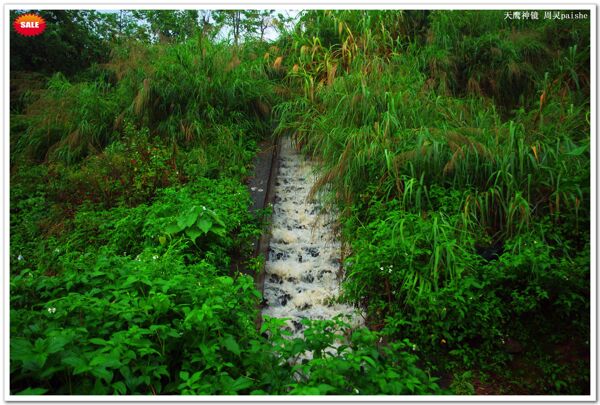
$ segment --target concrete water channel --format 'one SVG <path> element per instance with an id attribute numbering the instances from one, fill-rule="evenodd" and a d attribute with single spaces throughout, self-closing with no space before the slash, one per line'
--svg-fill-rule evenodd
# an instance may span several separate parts
<path id="1" fill-rule="evenodd" d="M 263 272 L 257 277 L 257 285 L 264 295 L 262 315 L 279 318 L 287 318 L 287 328 L 292 333 L 292 337 L 301 337 L 303 329 L 302 319 L 331 319 L 340 314 L 347 316 L 347 322 L 356 326 L 363 322 L 355 307 L 335 301 L 339 294 L 342 275 L 340 261 L 341 247 L 333 232 L 336 214 L 330 210 L 323 210 L 318 198 L 309 199 L 309 193 L 316 179 L 312 163 L 296 150 L 289 136 L 279 140 L 279 144 L 258 155 L 255 177 L 249 185 L 254 198 L 264 205 L 271 203 L 273 207 L 270 230 L 257 244 L 257 254 L 264 254 L 266 261 Z"/>

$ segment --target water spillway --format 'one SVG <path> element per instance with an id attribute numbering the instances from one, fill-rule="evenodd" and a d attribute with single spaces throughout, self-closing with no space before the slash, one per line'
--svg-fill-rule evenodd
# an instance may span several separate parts
<path id="1" fill-rule="evenodd" d="M 270 243 L 265 268 L 264 295 L 267 305 L 263 310 L 263 315 L 279 318 L 288 318 L 287 327 L 292 333 L 292 337 L 301 337 L 303 328 L 301 319 L 331 319 L 340 314 L 348 316 L 349 323 L 356 325 L 360 323 L 358 313 L 354 307 L 336 301 L 340 291 L 341 273 L 340 259 L 341 249 L 340 242 L 334 238 L 333 226 L 335 219 L 335 212 L 323 213 L 320 204 L 309 199 L 309 193 L 315 180 L 311 163 L 295 150 L 289 138 L 283 138 L 279 158 L 279 173 L 276 180 Z"/>

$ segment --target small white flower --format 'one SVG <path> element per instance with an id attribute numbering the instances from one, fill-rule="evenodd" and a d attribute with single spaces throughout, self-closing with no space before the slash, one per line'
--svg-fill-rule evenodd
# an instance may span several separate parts
<path id="1" fill-rule="evenodd" d="M 54 307 L 50 307 L 47 309 L 50 314 L 52 314 L 56 312 L 56 308 Z"/>
<path id="2" fill-rule="evenodd" d="M 263 192 L 264 191 L 261 187 L 260 189 L 259 187 L 258 192 Z"/>
<path id="3" fill-rule="evenodd" d="M 25 259 L 24 258 L 22 255 L 19 255 L 17 259 L 19 260 L 17 261 L 21 261 Z"/>
<path id="4" fill-rule="evenodd" d="M 206 211 L 206 207 L 204 206 L 202 206 L 202 208 L 205 212 Z"/>
<path id="5" fill-rule="evenodd" d="M 56 253 L 60 253 L 60 249 L 57 248 L 53 251 Z"/>
<path id="6" fill-rule="evenodd" d="M 252 190 L 250 191 L 256 191 L 257 189 L 257 188 L 253 186 L 254 187 L 249 188 Z"/>
<path id="7" fill-rule="evenodd" d="M 158 255 L 153 255 L 153 259 L 155 260 L 158 259 Z"/>
<path id="8" fill-rule="evenodd" d="M 354 388 L 354 392 L 357 394 L 359 394 L 359 390 L 356 388 Z"/>

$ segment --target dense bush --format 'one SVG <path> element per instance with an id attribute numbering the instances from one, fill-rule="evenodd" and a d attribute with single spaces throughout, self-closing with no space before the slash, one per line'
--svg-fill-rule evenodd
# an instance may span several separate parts
<path id="1" fill-rule="evenodd" d="M 565 358 L 552 354 L 540 355 L 539 346 L 547 353 L 575 344 L 583 360 L 589 343 L 589 142 L 589 60 L 588 21 L 569 22 L 569 30 L 551 20 L 531 22 L 505 20 L 501 12 L 430 12 L 422 23 L 420 13 L 394 12 L 404 32 L 377 12 L 316 11 L 303 15 L 305 25 L 322 27 L 323 39 L 296 32 L 289 37 L 293 57 L 288 59 L 288 80 L 298 94 L 276 107 L 280 133 L 292 131 L 297 144 L 320 162 L 319 180 L 314 189 L 342 211 L 343 237 L 347 244 L 345 298 L 365 306 L 371 327 L 383 330 L 391 340 L 408 337 L 420 347 L 431 367 L 457 374 L 456 386 L 466 388 L 475 375 L 470 370 L 485 370 L 501 374 L 512 361 L 514 346 L 535 365 L 532 374 L 557 382 L 526 387 L 537 392 L 586 392 L 589 372 L 580 360 L 567 360 L 581 371 L 563 376 L 570 384 L 562 383 L 555 370 L 565 366 Z"/>
<path id="2" fill-rule="evenodd" d="M 407 394 L 439 392 L 434 381 L 418 368 L 409 343 L 400 342 L 378 349 L 375 344 L 379 336 L 364 329 L 348 332 L 344 322 L 323 321 L 308 327 L 305 339 L 286 339 L 279 320 L 267 321 L 261 330 L 271 335 L 268 341 L 254 327 L 259 296 L 251 277 L 237 273 L 230 275 L 224 252 L 219 252 L 216 245 L 228 244 L 231 225 L 240 223 L 235 214 L 241 212 L 235 193 L 221 193 L 221 199 L 203 200 L 201 188 L 192 192 L 168 190 L 151 206 L 82 214 L 77 232 L 70 235 L 65 252 L 57 248 L 53 253 L 59 269 L 55 275 L 31 268 L 27 263 L 19 264 L 11 282 L 11 387 L 13 393 L 92 394 L 325 394 L 329 393 L 358 394 L 370 393 Z M 218 212 L 225 229 L 223 236 L 199 251 L 200 239 L 195 243 L 184 235 L 161 241 L 164 224 L 178 218 L 168 214 L 185 201 L 206 202 Z M 308 351 L 315 355 L 311 360 L 296 362 Z M 352 333 L 349 343 L 340 346 L 347 333 Z M 94 220 L 104 223 L 97 231 Z M 207 243 L 212 236 L 207 232 L 203 237 Z M 245 222 L 246 234 L 253 229 Z M 294 375 L 302 375 L 302 384 Z"/>

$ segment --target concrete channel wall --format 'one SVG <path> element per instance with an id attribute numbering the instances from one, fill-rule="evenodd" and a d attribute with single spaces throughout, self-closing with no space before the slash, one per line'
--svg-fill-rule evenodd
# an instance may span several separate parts
<path id="1" fill-rule="evenodd" d="M 261 143 L 259 151 L 254 160 L 254 172 L 248 180 L 247 184 L 253 201 L 253 205 L 250 211 L 256 211 L 273 205 L 274 197 L 275 182 L 278 174 L 280 145 L 280 141 L 276 140 L 271 142 L 267 141 Z M 254 257 L 261 255 L 268 260 L 268 252 L 270 240 L 270 229 L 267 229 L 254 243 Z M 263 267 L 258 274 L 254 274 L 256 288 L 262 293 L 264 292 L 264 286 L 265 272 Z M 257 321 L 257 327 L 260 327 L 262 323 L 262 317 L 260 311 Z"/>

